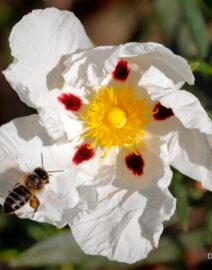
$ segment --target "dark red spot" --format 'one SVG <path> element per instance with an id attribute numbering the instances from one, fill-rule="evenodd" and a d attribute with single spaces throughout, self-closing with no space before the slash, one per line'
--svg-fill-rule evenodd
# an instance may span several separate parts
<path id="1" fill-rule="evenodd" d="M 94 149 L 92 148 L 90 144 L 84 144 L 80 146 L 76 152 L 72 160 L 72 162 L 76 165 L 77 165 L 92 158 L 94 154 Z"/>
<path id="2" fill-rule="evenodd" d="M 82 106 L 82 102 L 80 98 L 79 97 L 74 95 L 70 93 L 66 93 L 62 94 L 62 95 L 58 97 L 58 101 L 59 101 L 63 104 L 64 104 L 66 110 L 72 111 L 76 111 L 80 110 L 81 106 Z"/>
<path id="3" fill-rule="evenodd" d="M 153 115 L 154 119 L 157 120 L 165 120 L 170 117 L 173 116 L 174 116 L 174 114 L 172 110 L 172 109 L 164 107 L 164 106 L 159 103 L 157 103 L 154 107 L 153 112 L 156 112 Z"/>
<path id="4" fill-rule="evenodd" d="M 132 174 L 139 176 L 143 174 L 144 165 L 144 161 L 141 155 L 139 154 L 141 153 L 130 153 L 125 159 L 126 164 L 129 170 L 130 170 L 134 173 Z"/>
<path id="5" fill-rule="evenodd" d="M 130 70 L 129 71 L 128 62 L 125 60 L 120 60 L 116 66 L 115 69 L 112 73 L 113 78 L 120 81 L 124 81 L 127 80 Z"/>

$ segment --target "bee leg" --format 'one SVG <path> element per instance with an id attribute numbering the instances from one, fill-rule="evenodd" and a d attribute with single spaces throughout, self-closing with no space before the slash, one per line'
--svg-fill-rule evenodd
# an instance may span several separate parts
<path id="1" fill-rule="evenodd" d="M 30 205 L 34 210 L 32 217 L 33 218 L 35 213 L 36 213 L 37 210 L 40 204 L 40 203 L 37 197 L 35 196 L 34 196 L 30 199 L 29 203 Z"/>

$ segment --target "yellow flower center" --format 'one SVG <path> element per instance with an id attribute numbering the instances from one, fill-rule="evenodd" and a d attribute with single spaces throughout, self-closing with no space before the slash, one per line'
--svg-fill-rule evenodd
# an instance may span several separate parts
<path id="1" fill-rule="evenodd" d="M 134 93 L 133 89 L 129 88 L 120 88 L 108 87 L 110 88 L 103 87 L 93 98 L 81 116 L 85 123 L 87 130 L 83 136 L 84 137 L 89 137 L 93 142 L 95 144 L 105 148 L 107 150 L 114 146 L 130 148 L 134 150 L 137 145 L 141 143 L 144 132 L 144 128 L 150 121 L 152 117 L 151 107 L 147 105 L 146 99 L 138 98 Z"/>
<path id="2" fill-rule="evenodd" d="M 106 115 L 105 119 L 107 119 L 108 123 L 111 124 L 111 128 L 121 128 L 126 124 L 127 120 L 127 116 L 125 112 L 121 109 L 117 107 L 111 107 L 110 111 L 106 113 Z"/>

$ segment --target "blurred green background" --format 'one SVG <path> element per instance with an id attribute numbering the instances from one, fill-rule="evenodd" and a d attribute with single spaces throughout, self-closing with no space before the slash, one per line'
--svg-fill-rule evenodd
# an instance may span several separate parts
<path id="1" fill-rule="evenodd" d="M 211 43 L 212 35 L 212 0 L 45 0 L 41 1 L 35 0 L 0 0 L 0 70 L 4 70 L 11 61 L 8 40 L 8 36 L 14 24 L 33 9 L 52 6 L 73 11 L 82 22 L 88 34 L 95 44 L 99 45 L 118 44 L 133 41 L 145 42 L 152 41 L 161 43 L 188 59 L 193 70 L 196 80 L 194 87 L 185 88 L 197 95 L 208 112 L 212 117 L 212 47 Z M 165 224 L 165 229 L 160 242 L 159 248 L 151 252 L 147 259 L 134 265 L 128 265 L 111 262 L 101 257 L 87 256 L 80 251 L 71 236 L 68 228 L 59 229 L 47 224 L 39 224 L 32 221 L 19 219 L 13 216 L 7 216 L 0 212 L 0 270 L 9 269 L 79 270 L 106 270 L 119 269 L 150 270 L 200 270 L 212 269 L 212 260 L 208 260 L 208 253 L 212 251 L 212 195 L 201 187 L 201 185 L 175 172 L 171 188 L 172 193 L 178 199 L 176 212 L 172 219 Z M 18 117 L 34 113 L 33 109 L 29 108 L 20 101 L 0 73 L 0 125 Z"/>

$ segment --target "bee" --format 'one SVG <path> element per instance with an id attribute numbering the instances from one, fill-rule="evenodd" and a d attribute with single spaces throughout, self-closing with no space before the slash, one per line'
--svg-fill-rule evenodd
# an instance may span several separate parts
<path id="1" fill-rule="evenodd" d="M 43 157 L 41 153 L 41 159 L 42 167 L 39 167 L 35 168 L 33 172 L 25 175 L 24 177 L 20 182 L 16 183 L 12 190 L 10 191 L 9 192 L 4 202 L 3 207 L 3 212 L 7 214 L 13 214 L 19 209 L 27 203 L 29 202 L 29 205 L 34 209 L 32 217 L 33 217 L 37 210 L 40 205 L 40 202 L 36 195 L 37 192 L 41 191 L 44 187 L 45 185 L 49 183 L 49 176 L 51 176 L 50 172 L 52 173 L 55 172 L 60 172 L 62 171 L 46 171 L 43 166 Z"/>

